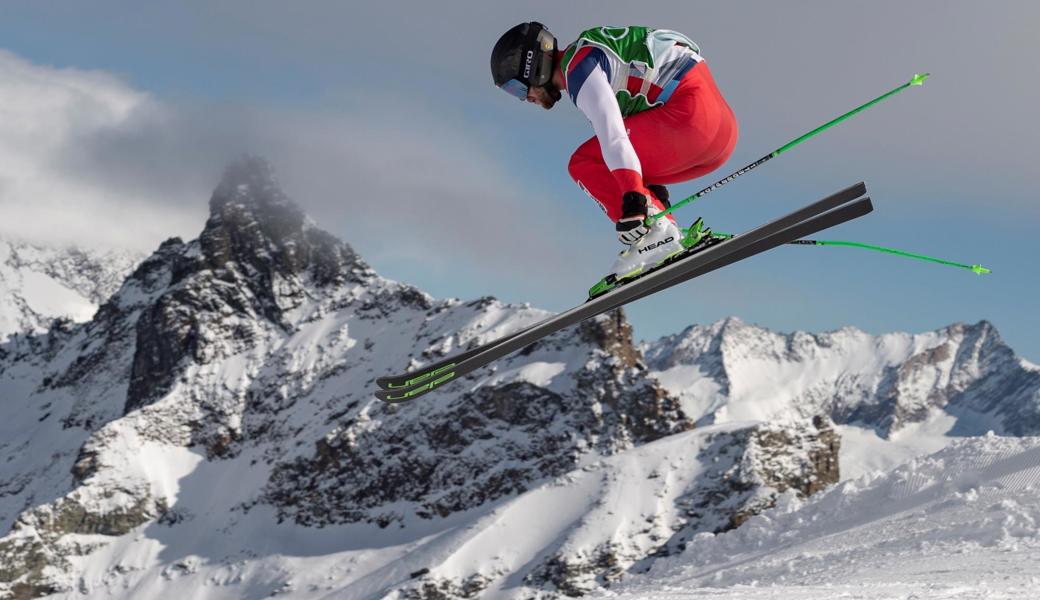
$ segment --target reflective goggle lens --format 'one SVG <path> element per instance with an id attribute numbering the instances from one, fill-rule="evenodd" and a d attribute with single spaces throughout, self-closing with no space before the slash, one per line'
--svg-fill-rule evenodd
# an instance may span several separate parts
<path id="1" fill-rule="evenodd" d="M 526 101 L 528 93 L 528 86 L 517 79 L 512 79 L 501 85 L 500 88 L 511 95 L 523 101 Z"/>

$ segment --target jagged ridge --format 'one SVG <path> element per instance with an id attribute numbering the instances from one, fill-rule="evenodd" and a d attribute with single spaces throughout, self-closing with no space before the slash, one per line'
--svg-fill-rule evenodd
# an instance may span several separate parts
<path id="1" fill-rule="evenodd" d="M 731 318 L 708 326 L 692 326 L 680 334 L 665 337 L 645 347 L 647 362 L 666 387 L 683 398 L 684 409 L 701 423 L 740 419 L 775 419 L 792 413 L 807 417 L 824 413 L 837 423 L 849 423 L 875 429 L 886 436 L 910 423 L 921 422 L 937 409 L 962 417 L 954 435 L 980 435 L 997 423 L 1002 433 L 1013 435 L 1036 435 L 1040 430 L 1040 370 L 1016 357 L 990 322 L 982 321 L 974 325 L 956 324 L 930 333 L 873 336 L 852 328 L 818 334 L 799 332 L 787 334 L 775 333 Z"/>

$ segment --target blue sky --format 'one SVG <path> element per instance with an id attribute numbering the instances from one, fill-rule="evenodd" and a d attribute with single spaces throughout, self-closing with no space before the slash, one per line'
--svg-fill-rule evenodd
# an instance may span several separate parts
<path id="1" fill-rule="evenodd" d="M 272 161 L 287 190 L 321 225 L 354 245 L 378 271 L 442 297 L 491 295 L 559 311 L 574 305 L 610 264 L 617 247 L 611 225 L 566 176 L 567 158 L 592 130 L 569 102 L 548 113 L 511 99 L 492 87 L 486 63 L 490 48 L 502 31 L 523 20 L 540 19 L 565 43 L 583 28 L 605 24 L 643 24 L 680 30 L 698 42 L 741 125 L 741 139 L 731 161 L 711 177 L 674 187 L 673 195 L 687 195 L 827 120 L 907 80 L 916 71 L 930 71 L 933 78 L 813 140 L 679 213 L 684 221 L 701 215 L 717 229 L 738 232 L 858 180 L 866 180 L 876 211 L 825 236 L 881 244 L 994 268 L 990 277 L 849 249 L 783 248 L 627 308 L 639 337 L 650 338 L 731 315 L 778 330 L 825 330 L 851 325 L 873 332 L 929 330 L 957 321 L 991 320 L 1022 357 L 1040 361 L 1040 314 L 1037 310 L 1040 206 L 1031 174 L 1040 136 L 1034 112 L 1040 100 L 1036 3 L 900 2 L 676 2 L 609 4 L 598 2 L 279 3 L 266 2 L 170 3 L 166 4 L 5 2 L 0 41 L 9 62 L 38 78 L 42 95 L 65 93 L 69 74 L 88 73 L 94 94 L 131 99 L 134 109 L 112 121 L 83 125 L 82 105 L 66 98 L 64 128 L 31 167 L 68 183 L 44 213 L 16 193 L 18 186 L 0 186 L 5 221 L 58 218 L 82 222 L 95 234 L 152 249 L 166 235 L 194 236 L 204 221 L 206 201 L 224 163 L 242 152 L 256 152 Z M 125 222 L 100 220 L 105 202 L 155 223 L 128 231 Z M 49 120 L 41 102 L 18 105 L 28 119 Z M 48 236 L 76 229 L 50 226 Z"/>

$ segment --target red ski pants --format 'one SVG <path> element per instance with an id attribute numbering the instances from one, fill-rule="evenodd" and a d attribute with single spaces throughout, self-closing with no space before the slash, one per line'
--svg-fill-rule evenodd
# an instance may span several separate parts
<path id="1" fill-rule="evenodd" d="M 706 63 L 702 61 L 687 73 L 666 103 L 624 119 L 629 138 L 640 161 L 644 185 L 684 182 L 707 174 L 717 169 L 729 158 L 737 142 L 738 128 L 735 116 L 717 88 Z M 613 222 L 620 220 L 623 194 L 629 190 L 621 190 L 604 161 L 598 140 L 595 136 L 582 144 L 571 157 L 568 170 L 574 181 L 599 203 Z"/>

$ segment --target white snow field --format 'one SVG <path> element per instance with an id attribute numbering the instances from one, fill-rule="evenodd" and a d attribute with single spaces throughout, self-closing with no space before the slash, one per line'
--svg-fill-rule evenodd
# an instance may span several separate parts
<path id="1" fill-rule="evenodd" d="M 912 460 L 887 473 L 875 472 L 840 484 L 803 502 L 791 498 L 724 535 L 699 534 L 681 555 L 656 562 L 648 575 L 630 578 L 599 596 L 625 600 L 641 598 L 705 598 L 762 600 L 827 599 L 1040 599 L 1040 437 L 1016 438 L 991 435 L 958 440 L 937 453 Z"/>

